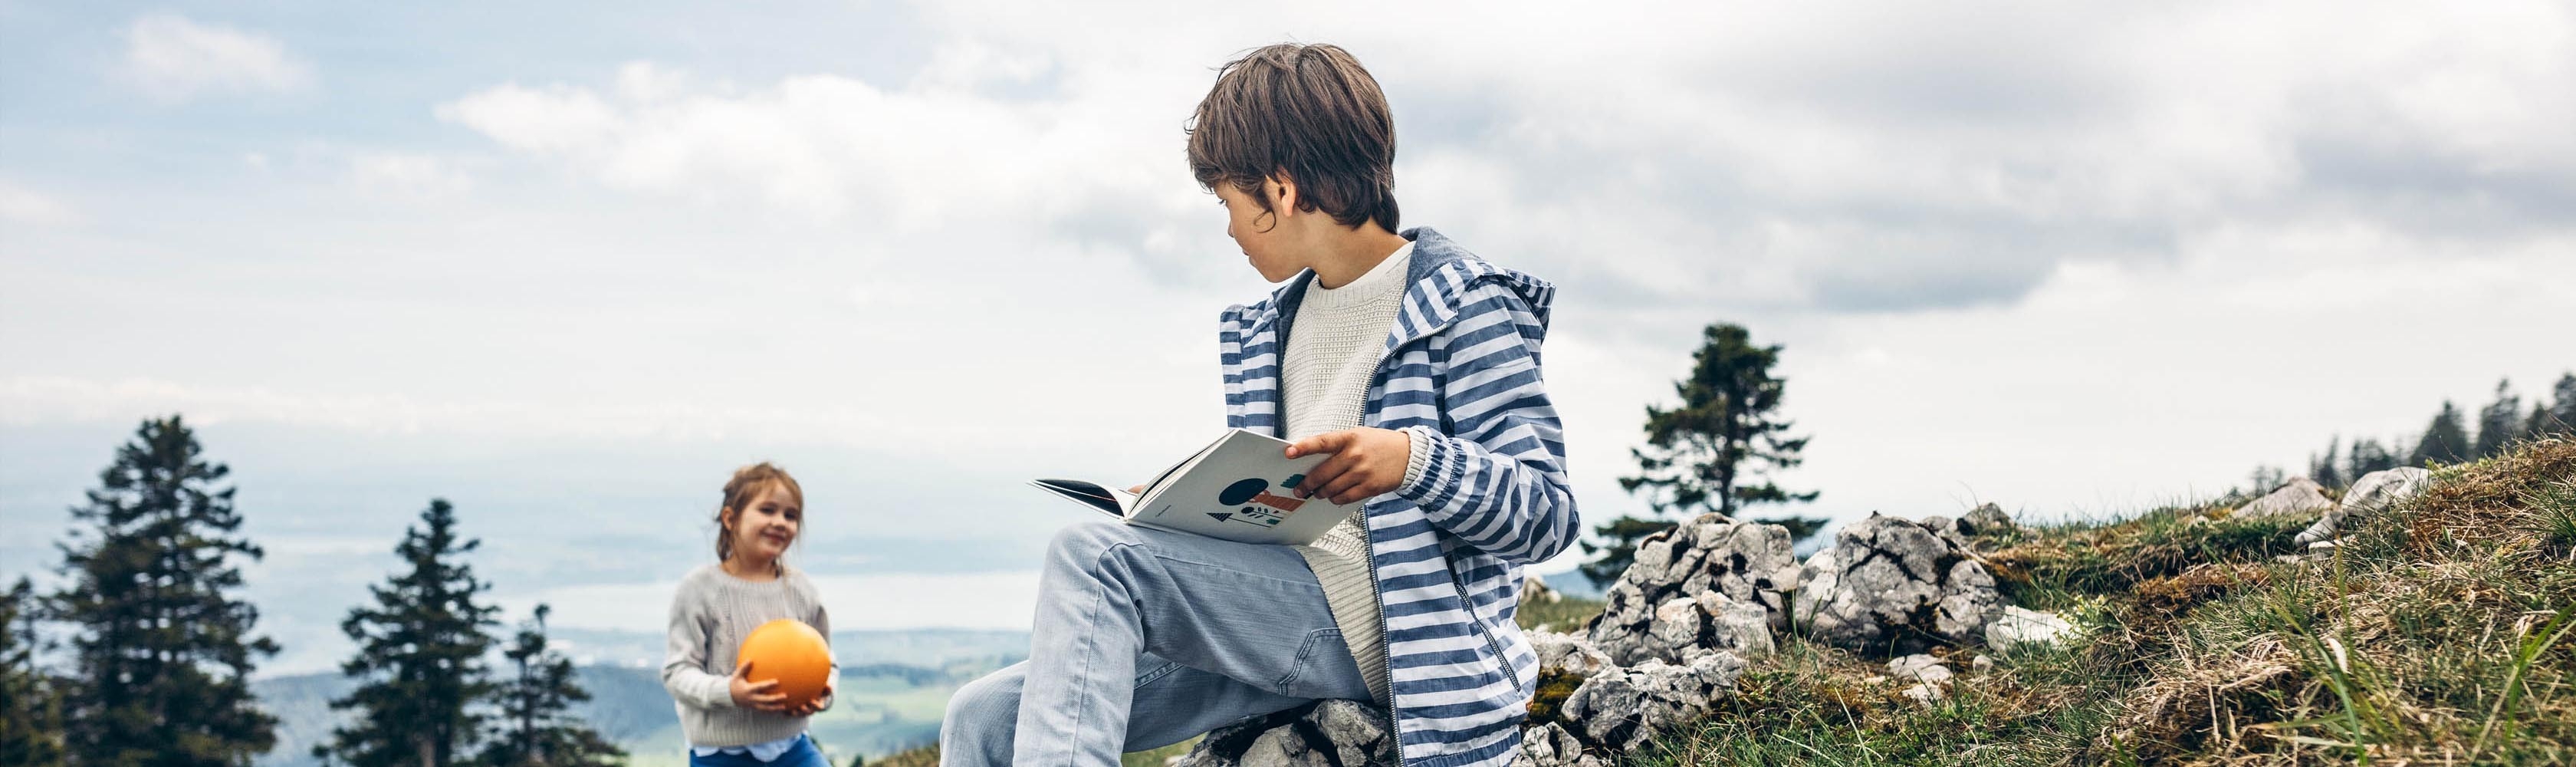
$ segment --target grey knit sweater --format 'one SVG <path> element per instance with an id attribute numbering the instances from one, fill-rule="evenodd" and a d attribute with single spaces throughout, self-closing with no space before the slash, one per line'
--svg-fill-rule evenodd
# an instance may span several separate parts
<path id="1" fill-rule="evenodd" d="M 802 620 L 829 639 L 831 624 L 812 584 L 798 570 L 786 569 L 783 576 L 767 581 L 750 581 L 728 574 L 718 564 L 699 567 L 683 578 L 673 596 L 669 616 L 666 662 L 661 677 L 676 706 L 685 736 L 691 746 L 742 746 L 793 737 L 806 729 L 806 718 L 737 707 L 730 696 L 729 677 L 736 665 L 736 650 L 751 630 L 769 621 L 784 618 Z M 830 683 L 837 689 L 838 670 L 835 662 Z"/>

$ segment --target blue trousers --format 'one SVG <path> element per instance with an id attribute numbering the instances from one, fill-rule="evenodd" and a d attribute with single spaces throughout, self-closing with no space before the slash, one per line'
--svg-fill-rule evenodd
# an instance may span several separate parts
<path id="1" fill-rule="evenodd" d="M 690 767 L 832 767 L 828 761 L 809 736 L 800 734 L 796 743 L 774 761 L 763 762 L 746 751 L 737 753 L 721 752 L 702 756 L 692 752 L 689 762 Z"/>
<path id="2" fill-rule="evenodd" d="M 1085 520 L 1057 533 L 1044 560 L 1029 659 L 969 683 L 951 698 L 940 735 L 944 767 L 1114 767 L 1123 753 L 1169 745 L 1243 718 L 1284 710 L 1318 698 L 1372 698 L 1312 572 L 1299 553 L 1285 546 L 1246 544 L 1138 527 L 1110 520 Z"/>

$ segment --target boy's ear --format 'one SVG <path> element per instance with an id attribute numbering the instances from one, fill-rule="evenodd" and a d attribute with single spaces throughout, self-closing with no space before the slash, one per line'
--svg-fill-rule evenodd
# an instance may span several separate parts
<path id="1" fill-rule="evenodd" d="M 1273 210 L 1283 214 L 1297 210 L 1296 206 L 1299 199 L 1297 186 L 1293 177 L 1283 168 L 1275 171 L 1265 182 L 1265 192 L 1269 195 Z"/>

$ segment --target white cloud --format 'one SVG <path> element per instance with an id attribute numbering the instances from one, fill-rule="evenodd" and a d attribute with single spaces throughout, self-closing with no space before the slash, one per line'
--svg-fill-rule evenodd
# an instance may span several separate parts
<path id="1" fill-rule="evenodd" d="M 77 223 L 83 219 L 77 209 L 53 196 L 0 180 L 0 221 L 27 226 L 59 226 Z"/>
<path id="2" fill-rule="evenodd" d="M 452 162 L 436 156 L 421 154 L 380 152 L 356 155 L 351 161 L 351 179 L 361 190 L 418 198 L 439 197 L 464 193 L 473 187 L 472 177 Z"/>
<path id="3" fill-rule="evenodd" d="M 173 103 L 213 94 L 297 91 L 311 86 L 314 78 L 309 65 L 288 53 L 283 45 L 273 37 L 212 24 L 200 24 L 177 14 L 151 14 L 136 19 L 124 32 L 127 44 L 123 75 L 149 97 Z"/>

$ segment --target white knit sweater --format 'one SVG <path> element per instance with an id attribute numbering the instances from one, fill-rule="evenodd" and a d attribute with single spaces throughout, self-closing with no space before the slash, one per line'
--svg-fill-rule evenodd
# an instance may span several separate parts
<path id="1" fill-rule="evenodd" d="M 1404 296 L 1413 246 L 1408 242 L 1359 278 L 1332 290 L 1310 282 L 1291 325 L 1283 365 L 1282 405 L 1289 440 L 1360 426 L 1365 399 Z M 1355 514 L 1310 545 L 1296 547 L 1317 577 L 1344 638 L 1371 691 L 1382 705 L 1389 699 L 1384 646 L 1374 586 L 1368 573 L 1369 543 L 1360 518 Z M 1427 446 L 1415 445 L 1407 480 L 1420 471 Z"/>

